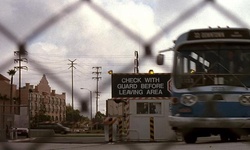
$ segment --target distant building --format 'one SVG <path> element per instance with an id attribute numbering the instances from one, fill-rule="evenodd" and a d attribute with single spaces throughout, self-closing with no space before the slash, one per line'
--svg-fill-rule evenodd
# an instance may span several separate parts
<path id="1" fill-rule="evenodd" d="M 40 112 L 43 111 L 45 115 L 50 116 L 51 121 L 61 122 L 66 120 L 66 93 L 56 94 L 56 90 L 52 90 L 47 79 L 45 75 L 43 75 L 39 83 L 35 86 L 31 85 L 27 83 L 19 90 L 16 85 L 12 84 L 12 94 L 10 93 L 11 89 L 11 84 L 9 79 L 0 74 L 0 131 L 6 127 L 6 125 L 10 126 L 21 127 L 29 127 L 28 120 L 29 117 L 33 117 Z M 19 91 L 21 91 L 20 96 L 21 94 L 21 98 L 19 101 Z M 10 100 L 12 96 L 13 101 Z M 30 106 L 29 104 L 30 101 Z"/>
<path id="2" fill-rule="evenodd" d="M 21 96 L 22 94 L 21 101 L 21 105 L 28 105 L 28 101 L 30 100 L 30 116 L 33 117 L 41 111 L 42 111 L 51 118 L 51 121 L 56 121 L 61 122 L 66 120 L 66 93 L 56 94 L 56 90 L 51 90 L 51 88 L 47 79 L 45 75 L 43 75 L 43 76 L 38 85 L 36 86 L 31 85 L 28 83 L 26 83 L 26 86 L 21 89 Z"/>
<path id="3" fill-rule="evenodd" d="M 16 85 L 12 85 L 12 93 L 11 93 L 11 84 L 9 79 L 1 74 L 0 75 L 0 130 L 6 127 L 7 124 L 10 127 L 13 123 L 14 118 L 14 114 L 18 114 L 18 108 L 14 109 L 14 107 L 12 107 L 12 104 L 10 100 L 11 95 L 12 94 L 13 100 L 13 105 L 18 105 L 18 101 L 16 101 Z"/>

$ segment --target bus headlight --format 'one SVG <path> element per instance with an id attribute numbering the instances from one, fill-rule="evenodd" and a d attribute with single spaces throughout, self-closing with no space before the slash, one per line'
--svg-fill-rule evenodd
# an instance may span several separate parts
<path id="1" fill-rule="evenodd" d="M 241 95 L 239 98 L 239 102 L 243 105 L 250 105 L 250 95 Z"/>
<path id="2" fill-rule="evenodd" d="M 197 101 L 198 98 L 194 95 L 190 94 L 184 94 L 181 98 L 181 102 L 183 105 L 190 106 L 194 105 Z"/>

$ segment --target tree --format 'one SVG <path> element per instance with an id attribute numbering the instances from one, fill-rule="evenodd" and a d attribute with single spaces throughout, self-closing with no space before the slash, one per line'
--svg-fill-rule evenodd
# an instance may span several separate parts
<path id="1" fill-rule="evenodd" d="M 66 106 L 66 121 L 70 122 L 74 122 L 81 121 L 82 117 L 80 114 L 80 111 L 78 110 L 74 110 L 71 106 L 67 105 L 69 106 Z"/>
<path id="2" fill-rule="evenodd" d="M 95 125 L 96 123 L 96 129 L 104 129 L 103 123 L 105 116 L 105 114 L 104 114 L 99 111 L 96 113 L 94 120 L 93 118 Z"/>
<path id="3" fill-rule="evenodd" d="M 76 110 L 72 108 L 73 107 L 69 105 L 67 106 L 66 107 L 66 122 L 62 124 L 64 124 L 66 126 L 73 128 L 78 126 L 85 121 L 89 121 L 89 118 L 80 114 L 82 113 L 77 109 Z"/>
<path id="4" fill-rule="evenodd" d="M 51 121 L 51 117 L 48 115 L 42 114 L 39 112 L 40 113 L 36 113 L 35 116 L 34 115 L 31 119 L 31 123 L 30 124 L 31 128 L 36 127 L 38 123 L 47 121 Z"/>
<path id="5" fill-rule="evenodd" d="M 12 112 L 13 98 L 13 94 L 12 96 L 13 90 L 13 76 L 15 75 L 16 71 L 15 69 L 12 69 L 7 72 L 11 77 L 11 81 L 10 92 L 10 102 L 11 100 L 10 112 Z M 20 89 L 19 88 L 19 90 L 20 90 Z"/>
<path id="6" fill-rule="evenodd" d="M 35 116 L 31 118 L 31 127 L 35 127 L 39 122 L 51 121 L 51 117 L 48 115 L 46 115 L 46 110 L 44 102 L 43 101 L 40 105 L 39 111 L 35 114 Z"/>

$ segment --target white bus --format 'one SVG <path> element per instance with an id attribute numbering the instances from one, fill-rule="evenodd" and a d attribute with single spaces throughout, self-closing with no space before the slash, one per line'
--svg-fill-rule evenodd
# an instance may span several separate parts
<path id="1" fill-rule="evenodd" d="M 214 135 L 220 135 L 222 141 L 235 141 L 243 135 L 250 135 L 250 30 L 245 28 L 210 28 L 208 29 L 199 29 L 191 30 L 183 34 L 178 37 L 173 48 L 174 54 L 174 58 L 172 74 L 172 97 L 175 97 L 171 104 L 171 115 L 169 119 L 169 122 L 173 130 L 182 133 L 184 141 L 187 143 L 195 143 L 198 137 L 202 137 Z M 163 54 L 160 54 L 156 61 L 160 64 L 163 64 Z"/>

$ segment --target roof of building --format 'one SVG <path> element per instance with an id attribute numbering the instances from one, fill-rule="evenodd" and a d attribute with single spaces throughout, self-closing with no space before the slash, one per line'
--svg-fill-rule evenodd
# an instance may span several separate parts
<path id="1" fill-rule="evenodd" d="M 0 75 L 0 80 L 10 81 L 11 80 L 1 74 Z"/>
<path id="2" fill-rule="evenodd" d="M 50 88 L 49 83 L 47 79 L 45 74 L 44 74 L 39 83 L 38 85 L 37 83 L 37 86 L 38 90 L 44 93 L 45 93 L 49 94 L 51 91 L 51 86 Z"/>

